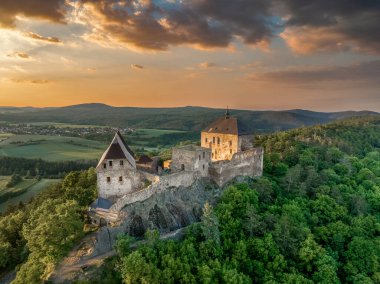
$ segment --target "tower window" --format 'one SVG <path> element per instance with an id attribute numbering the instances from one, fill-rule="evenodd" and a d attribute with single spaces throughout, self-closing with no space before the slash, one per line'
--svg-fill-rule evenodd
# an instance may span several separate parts
<path id="1" fill-rule="evenodd" d="M 122 160 L 120 160 L 120 166 L 123 166 L 124 165 L 124 161 Z"/>
<path id="2" fill-rule="evenodd" d="M 107 164 L 105 162 L 103 165 L 104 170 L 105 169 L 107 168 Z"/>
<path id="3" fill-rule="evenodd" d="M 201 155 L 199 155 L 199 162 L 201 159 Z"/>
<path id="4" fill-rule="evenodd" d="M 232 141 L 229 141 L 229 145 L 231 148 L 232 144 Z"/>
<path id="5" fill-rule="evenodd" d="M 205 170 L 205 165 L 203 163 L 203 170 Z"/>
<path id="6" fill-rule="evenodd" d="M 111 178 L 109 177 L 107 177 L 107 181 L 108 183 L 111 182 Z"/>
<path id="7" fill-rule="evenodd" d="M 214 158 L 214 153 L 212 153 L 212 158 Z"/>
<path id="8" fill-rule="evenodd" d="M 208 143 L 208 138 L 206 136 L 205 141 L 205 143 Z"/>
<path id="9" fill-rule="evenodd" d="M 111 168 L 113 164 L 112 161 L 109 161 L 109 165 Z"/>
<path id="10" fill-rule="evenodd" d="M 213 137 L 213 144 L 215 144 L 215 137 Z"/>
<path id="11" fill-rule="evenodd" d="M 181 170 L 184 171 L 185 169 L 185 165 L 183 164 L 181 164 Z"/>
<path id="12" fill-rule="evenodd" d="M 220 143 L 220 138 L 218 136 L 217 141 L 218 146 Z"/>
<path id="13" fill-rule="evenodd" d="M 232 149 L 230 149 L 230 154 L 232 154 Z"/>
<path id="14" fill-rule="evenodd" d="M 203 152 L 203 159 L 205 159 L 205 152 Z"/>
<path id="15" fill-rule="evenodd" d="M 122 180 L 123 182 L 123 177 L 121 175 L 119 178 L 120 183 Z"/>

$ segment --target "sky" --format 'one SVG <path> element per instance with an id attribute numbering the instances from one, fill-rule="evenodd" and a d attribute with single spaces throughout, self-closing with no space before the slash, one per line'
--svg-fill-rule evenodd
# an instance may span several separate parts
<path id="1" fill-rule="evenodd" d="M 296 0 L 14 0 L 0 0 L 0 106 L 61 106 L 85 103 L 103 103 L 115 106 L 161 107 L 194 106 L 263 110 L 293 109 L 298 108 L 322 111 L 357 110 L 369 110 L 380 111 L 380 0 L 316 0 L 310 1 Z"/>

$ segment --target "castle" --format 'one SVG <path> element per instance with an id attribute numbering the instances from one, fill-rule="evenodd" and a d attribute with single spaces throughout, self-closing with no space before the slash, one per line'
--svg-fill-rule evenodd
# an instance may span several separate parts
<path id="1" fill-rule="evenodd" d="M 231 116 L 228 110 L 224 116 L 213 122 L 201 132 L 201 146 L 191 144 L 172 148 L 172 158 L 169 172 L 163 171 L 159 164 L 159 158 L 150 158 L 144 155 L 138 160 L 123 138 L 120 132 L 116 133 L 111 143 L 102 156 L 96 168 L 98 191 L 98 198 L 91 207 L 92 215 L 98 217 L 92 219 L 96 223 L 104 217 L 109 220 L 116 218 L 121 209 L 128 204 L 145 200 L 157 192 L 170 188 L 189 187 L 198 179 L 205 178 L 215 183 L 220 187 L 237 176 L 247 176 L 254 177 L 262 175 L 263 167 L 263 148 L 253 148 L 253 135 L 238 119 Z"/>

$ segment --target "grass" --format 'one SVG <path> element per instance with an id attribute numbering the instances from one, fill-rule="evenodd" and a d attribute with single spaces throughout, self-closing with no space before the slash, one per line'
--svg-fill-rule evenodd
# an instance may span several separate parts
<path id="1" fill-rule="evenodd" d="M 0 156 L 4 156 L 28 158 L 40 158 L 49 161 L 81 160 L 85 160 L 98 159 L 106 148 L 108 146 L 104 143 L 80 138 L 56 136 L 38 135 L 14 135 L 0 142 Z"/>
<path id="2" fill-rule="evenodd" d="M 42 179 L 39 181 L 35 179 L 27 179 L 21 182 L 12 188 L 6 188 L 5 186 L 10 179 L 10 176 L 2 176 L 0 179 L 0 196 L 8 192 L 14 192 L 26 190 L 25 192 L 8 200 L 4 202 L 0 203 L 0 213 L 4 213 L 6 211 L 7 207 L 12 205 L 16 205 L 20 202 L 27 202 L 38 193 L 45 189 L 50 185 L 58 182 L 61 180 L 53 179 Z"/>
<path id="3" fill-rule="evenodd" d="M 157 137 L 161 136 L 165 134 L 178 133 L 185 133 L 185 131 L 173 130 L 154 129 L 153 129 L 138 129 L 133 133 L 137 133 L 135 134 L 148 137 Z"/>

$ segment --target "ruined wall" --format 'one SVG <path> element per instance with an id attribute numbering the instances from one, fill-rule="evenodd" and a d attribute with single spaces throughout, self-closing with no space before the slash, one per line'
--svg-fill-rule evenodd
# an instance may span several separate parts
<path id="1" fill-rule="evenodd" d="M 129 204 L 132 204 L 136 202 L 141 202 L 147 199 L 157 192 L 162 192 L 172 187 L 189 187 L 199 178 L 199 174 L 196 172 L 190 172 L 185 171 L 163 176 L 156 176 L 156 180 L 150 185 L 135 192 L 126 194 L 122 197 L 118 199 L 114 205 L 109 210 L 118 211 L 124 207 Z"/>
<path id="2" fill-rule="evenodd" d="M 244 151 L 249 150 L 253 148 L 253 142 L 254 136 L 252 135 L 242 135 L 240 136 L 239 137 L 239 145 L 238 147 L 239 151 Z"/>
<path id="3" fill-rule="evenodd" d="M 208 171 L 211 160 L 211 153 L 210 149 L 192 145 L 186 145 L 188 146 L 176 147 L 172 149 L 172 157 L 171 168 L 172 172 L 189 171 L 198 171 L 204 177 L 208 176 Z"/>
<path id="4" fill-rule="evenodd" d="M 229 134 L 223 134 L 203 132 L 201 134 L 201 146 L 212 149 L 212 161 L 228 160 L 232 160 L 233 155 L 239 151 L 239 141 L 237 135 Z"/>
<path id="5" fill-rule="evenodd" d="M 234 155 L 231 161 L 221 161 L 213 163 L 209 170 L 210 178 L 214 181 L 220 186 L 224 185 L 228 181 L 238 176 L 249 176 L 253 177 L 257 176 L 261 176 L 263 171 L 263 148 L 254 148 L 243 152 L 239 152 Z"/>

